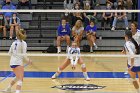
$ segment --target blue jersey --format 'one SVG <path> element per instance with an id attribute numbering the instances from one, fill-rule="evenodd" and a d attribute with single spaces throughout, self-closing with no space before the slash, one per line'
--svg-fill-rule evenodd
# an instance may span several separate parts
<path id="1" fill-rule="evenodd" d="M 97 30 L 97 28 L 94 24 L 94 27 L 92 27 L 89 25 L 88 25 L 85 30 L 87 32 L 96 32 Z"/>
<path id="2" fill-rule="evenodd" d="M 62 25 L 59 26 L 57 30 L 58 32 L 58 36 L 70 35 L 70 29 L 71 31 L 70 26 L 69 24 L 66 24 L 64 28 Z"/>

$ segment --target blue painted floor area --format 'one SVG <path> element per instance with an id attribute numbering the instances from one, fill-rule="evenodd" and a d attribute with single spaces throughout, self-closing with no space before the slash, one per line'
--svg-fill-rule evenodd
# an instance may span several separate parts
<path id="1" fill-rule="evenodd" d="M 130 75 L 125 75 L 124 72 L 88 72 L 89 77 L 92 78 L 128 78 L 129 76 Z M 30 78 L 51 78 L 51 76 L 56 72 L 32 72 L 29 71 L 25 72 L 25 77 Z M 60 78 L 83 78 L 83 76 L 82 72 L 62 72 L 59 77 Z M 0 77 L 5 77 L 14 72 L 6 71 L 0 71 Z M 15 75 L 12 75 L 8 77 L 12 77 Z"/>

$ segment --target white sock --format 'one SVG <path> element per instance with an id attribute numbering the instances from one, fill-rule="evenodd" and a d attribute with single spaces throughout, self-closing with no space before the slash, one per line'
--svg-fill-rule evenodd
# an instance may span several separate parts
<path id="1" fill-rule="evenodd" d="M 61 47 L 57 47 L 58 51 L 58 53 L 61 52 Z"/>
<path id="2" fill-rule="evenodd" d="M 90 50 L 93 50 L 93 47 L 90 47 Z"/>
<path id="3" fill-rule="evenodd" d="M 90 52 L 93 52 L 93 47 L 90 47 Z"/>
<path id="4" fill-rule="evenodd" d="M 20 90 L 16 90 L 16 93 L 20 93 Z"/>
<path id="5" fill-rule="evenodd" d="M 85 78 L 89 78 L 87 72 L 83 72 L 84 79 Z"/>
<path id="6" fill-rule="evenodd" d="M 11 88 L 12 86 L 10 83 L 7 88 Z"/>
<path id="7" fill-rule="evenodd" d="M 69 48 L 68 44 L 67 46 L 67 50 Z"/>
<path id="8" fill-rule="evenodd" d="M 136 88 L 136 92 L 139 93 L 140 93 L 139 87 L 137 90 Z"/>

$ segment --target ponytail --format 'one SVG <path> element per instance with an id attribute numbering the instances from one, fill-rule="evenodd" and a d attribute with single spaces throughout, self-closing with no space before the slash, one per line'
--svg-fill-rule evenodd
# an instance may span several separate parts
<path id="1" fill-rule="evenodd" d="M 131 38 L 132 43 L 135 45 L 136 53 L 137 55 L 140 54 L 140 49 L 137 43 L 134 39 L 135 38 Z"/>

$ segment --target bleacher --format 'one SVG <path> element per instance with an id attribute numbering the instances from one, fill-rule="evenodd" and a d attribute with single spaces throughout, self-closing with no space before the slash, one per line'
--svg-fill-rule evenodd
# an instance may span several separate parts
<path id="1" fill-rule="evenodd" d="M 22 27 L 27 30 L 27 34 L 28 38 L 27 37 L 28 50 L 43 50 L 47 48 L 47 47 L 51 45 L 55 45 L 56 47 L 57 25 L 58 27 L 62 14 L 63 13 L 19 13 L 18 15 L 21 20 Z M 122 28 L 124 28 L 124 22 L 118 22 L 117 27 L 118 27 L 116 31 L 112 31 L 108 30 L 111 28 L 107 27 L 107 30 L 102 30 L 101 27 L 101 20 L 99 20 L 99 22 L 97 25 L 98 29 L 97 36 L 97 44 L 99 48 L 96 50 L 121 50 L 123 46 L 124 42 L 124 37 L 123 39 L 124 33 L 124 32 Z M 63 9 L 63 1 L 65 0 L 31 0 L 33 10 L 34 9 Z M 8 50 L 11 44 L 14 40 L 4 40 L 0 39 L 0 50 Z M 84 38 L 81 43 L 81 50 L 83 45 L 88 44 L 86 38 Z M 131 21 L 131 13 L 128 14 L 129 24 Z M 105 5 L 105 0 L 101 0 L 102 2 L 102 7 L 106 6 Z M 66 48 L 66 44 L 64 42 L 62 45 L 63 49 L 65 49 Z M 14 1 L 17 5 L 18 0 L 13 0 L 13 3 Z M 2 35 L 0 32 L 0 37 L 2 37 Z M 7 36 L 9 36 L 8 34 Z"/>

